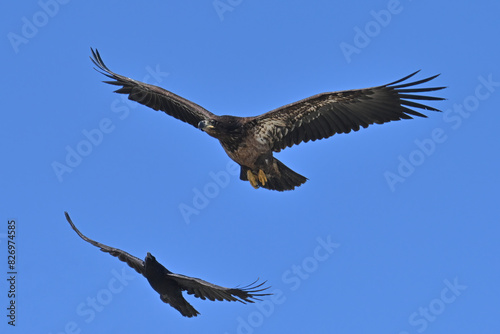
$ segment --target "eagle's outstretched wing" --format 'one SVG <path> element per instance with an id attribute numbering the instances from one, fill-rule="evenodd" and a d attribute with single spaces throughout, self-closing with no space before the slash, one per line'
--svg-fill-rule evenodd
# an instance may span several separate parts
<path id="1" fill-rule="evenodd" d="M 446 87 L 415 88 L 414 86 L 425 83 L 437 77 L 437 75 L 413 82 L 400 84 L 420 71 L 417 71 L 397 81 L 384 85 L 370 88 L 333 92 L 318 94 L 302 100 L 281 107 L 256 117 L 250 118 L 247 124 L 252 131 L 264 141 L 268 143 L 273 151 L 278 152 L 283 149 L 307 141 L 327 138 L 338 133 L 348 133 L 352 130 L 358 131 L 361 127 L 365 128 L 374 123 L 379 124 L 402 119 L 411 119 L 411 116 L 428 117 L 410 108 L 438 111 L 440 110 L 410 100 L 444 100 L 444 98 L 428 96 L 418 94 L 439 90 Z"/>
<path id="2" fill-rule="evenodd" d="M 140 259 L 131 255 L 128 253 L 119 249 L 113 248 L 100 243 L 89 238 L 82 234 L 76 227 L 72 221 L 68 213 L 65 211 L 65 216 L 67 220 L 75 232 L 85 241 L 101 249 L 101 251 L 106 252 L 117 258 L 122 261 L 127 263 L 130 267 L 136 270 L 139 274 L 144 274 L 144 262 Z"/>
<path id="3" fill-rule="evenodd" d="M 256 284 L 258 280 L 242 288 L 226 288 L 208 282 L 201 279 L 178 274 L 172 274 L 174 273 L 168 275 L 168 277 L 175 280 L 182 289 L 198 298 L 214 301 L 216 300 L 237 301 L 244 303 L 253 303 L 253 300 L 261 300 L 256 297 L 271 295 L 267 293 L 259 293 L 266 290 L 270 287 L 260 288 L 267 282 L 265 281 L 259 284 Z"/>
<path id="4" fill-rule="evenodd" d="M 97 71 L 114 80 L 112 81 L 103 81 L 106 83 L 122 87 L 116 90 L 115 93 L 128 94 L 129 99 L 149 107 L 155 110 L 160 110 L 182 121 L 198 127 L 198 123 L 202 120 L 212 118 L 214 115 L 202 107 L 190 101 L 160 87 L 144 83 L 112 72 L 104 63 L 98 51 L 91 48 L 92 54 L 91 60 L 97 67 Z"/>

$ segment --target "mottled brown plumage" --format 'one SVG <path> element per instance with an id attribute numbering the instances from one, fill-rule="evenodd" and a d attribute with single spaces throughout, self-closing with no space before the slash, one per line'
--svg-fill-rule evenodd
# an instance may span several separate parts
<path id="1" fill-rule="evenodd" d="M 183 298 L 182 291 L 186 292 L 204 300 L 208 299 L 212 301 L 237 301 L 243 303 L 254 303 L 254 300 L 260 300 L 258 297 L 266 296 L 271 294 L 261 292 L 269 288 L 261 288 L 266 282 L 259 283 L 258 285 L 256 281 L 249 285 L 241 288 L 226 288 L 210 283 L 198 278 L 195 278 L 173 273 L 167 269 L 156 260 L 155 257 L 148 252 L 144 261 L 122 250 L 104 245 L 89 238 L 82 234 L 75 226 L 67 212 L 65 212 L 65 217 L 75 232 L 84 240 L 126 263 L 137 272 L 145 277 L 148 281 L 153 289 L 160 294 L 160 299 L 164 302 L 169 304 L 180 312 L 183 316 L 192 317 L 199 315 L 198 311 Z"/>
<path id="2" fill-rule="evenodd" d="M 156 110 L 160 110 L 180 120 L 199 128 L 211 136 L 217 138 L 230 158 L 241 166 L 240 179 L 249 181 L 256 188 L 261 187 L 277 191 L 291 190 L 305 182 L 306 178 L 290 169 L 274 157 L 273 153 L 300 143 L 326 138 L 337 134 L 358 131 L 361 127 L 365 128 L 372 124 L 380 124 L 403 119 L 412 119 L 412 116 L 427 117 L 421 113 L 411 108 L 440 111 L 432 107 L 411 100 L 437 101 L 443 98 L 418 94 L 439 90 L 446 87 L 413 88 L 437 77 L 437 75 L 409 83 L 401 83 L 415 75 L 418 71 L 389 84 L 369 88 L 323 93 L 289 104 L 255 117 L 217 116 L 196 104 L 160 87 L 140 82 L 117 74 L 107 68 L 97 51 L 92 50 L 92 60 L 101 73 L 114 80 L 104 82 L 122 87 L 114 92 L 128 94 L 128 98 Z"/>

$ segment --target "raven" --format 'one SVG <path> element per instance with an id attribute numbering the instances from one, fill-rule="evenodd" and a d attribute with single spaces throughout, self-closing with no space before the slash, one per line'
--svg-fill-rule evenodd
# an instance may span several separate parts
<path id="1" fill-rule="evenodd" d="M 412 119 L 411 115 L 421 117 L 428 117 L 412 108 L 436 111 L 441 110 L 409 100 L 445 100 L 442 98 L 417 94 L 440 90 L 446 87 L 414 88 L 437 77 L 437 75 L 416 81 L 403 83 L 420 71 L 415 72 L 401 79 L 388 84 L 369 88 L 321 93 L 284 106 L 255 117 L 217 116 L 195 103 L 157 86 L 144 83 L 112 72 L 104 63 L 98 51 L 91 48 L 92 54 L 91 60 L 97 66 L 96 70 L 113 80 L 103 82 L 121 87 L 114 92 L 128 95 L 129 99 L 165 113 L 202 130 L 219 141 L 229 157 L 240 165 L 240 180 L 249 181 L 254 188 L 261 187 L 277 191 L 292 190 L 306 182 L 307 178 L 295 172 L 273 157 L 273 153 L 300 143 L 326 138 L 341 133 L 348 133 L 352 130 L 358 131 L 361 127 L 365 128 L 374 123 L 380 124 L 403 119 Z"/>
<path id="2" fill-rule="evenodd" d="M 214 301 L 216 300 L 237 301 L 244 303 L 252 303 L 256 300 L 262 300 L 256 297 L 268 296 L 272 294 L 262 292 L 270 287 L 261 288 L 266 281 L 256 285 L 258 280 L 245 287 L 239 288 L 226 288 L 205 281 L 201 279 L 173 273 L 167 269 L 157 261 L 155 257 L 148 252 L 144 261 L 127 253 L 119 249 L 110 247 L 95 241 L 82 234 L 75 226 L 67 212 L 65 212 L 65 217 L 75 232 L 84 240 L 126 263 L 132 268 L 147 279 L 153 289 L 160 294 L 160 299 L 177 310 L 185 317 L 194 317 L 201 314 L 183 298 L 182 291 L 186 291 L 198 298 Z"/>

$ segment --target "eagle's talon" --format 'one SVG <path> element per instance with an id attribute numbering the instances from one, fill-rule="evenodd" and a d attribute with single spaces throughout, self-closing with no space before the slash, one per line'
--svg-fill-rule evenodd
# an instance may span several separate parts
<path id="1" fill-rule="evenodd" d="M 258 175 L 258 179 L 260 183 L 264 186 L 266 184 L 267 180 L 267 178 L 263 170 L 259 169 Z"/>
<path id="2" fill-rule="evenodd" d="M 258 189 L 259 187 L 257 180 L 255 176 L 251 170 L 247 170 L 247 178 L 250 183 L 254 189 Z"/>

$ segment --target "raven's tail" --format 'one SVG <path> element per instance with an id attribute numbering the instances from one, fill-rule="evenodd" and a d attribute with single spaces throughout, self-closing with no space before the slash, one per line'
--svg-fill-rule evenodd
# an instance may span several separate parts
<path id="1" fill-rule="evenodd" d="M 170 296 L 164 295 L 160 295 L 161 300 L 170 305 L 180 312 L 183 316 L 188 317 L 195 317 L 200 314 L 195 308 L 184 299 L 181 294 L 180 298 L 173 298 Z"/>

